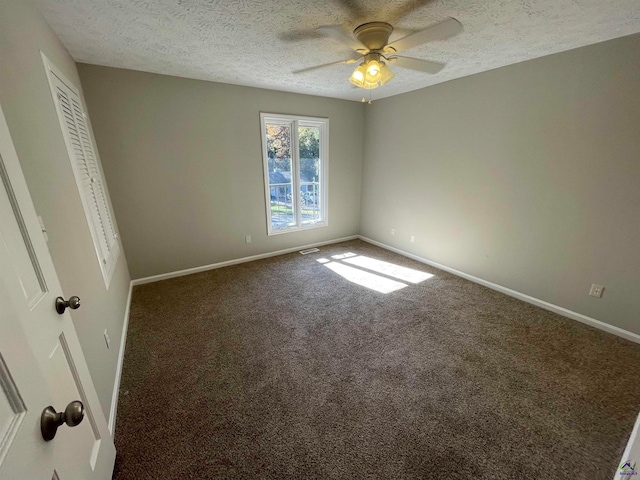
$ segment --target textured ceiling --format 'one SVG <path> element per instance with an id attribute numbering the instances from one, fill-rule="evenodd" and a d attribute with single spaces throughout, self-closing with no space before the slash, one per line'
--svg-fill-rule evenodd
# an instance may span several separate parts
<path id="1" fill-rule="evenodd" d="M 428 44 L 405 51 L 403 55 L 444 62 L 448 65 L 438 74 L 430 75 L 392 66 L 395 76 L 388 84 L 372 91 L 373 99 L 382 98 L 522 61 L 640 32 L 640 0 L 265 0 L 36 0 L 46 18 L 76 61 L 220 82 L 353 100 L 359 100 L 367 91 L 352 86 L 347 79 L 355 65 L 339 65 L 320 70 L 294 75 L 290 71 L 349 58 L 350 49 L 314 31 L 320 25 L 342 25 L 347 32 L 368 21 L 388 21 L 396 27 L 391 41 L 449 17 L 457 18 L 464 27 L 463 33 L 447 40 Z"/>

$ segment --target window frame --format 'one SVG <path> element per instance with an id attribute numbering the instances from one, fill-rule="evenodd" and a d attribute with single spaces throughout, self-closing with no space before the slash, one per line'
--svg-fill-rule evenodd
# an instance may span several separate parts
<path id="1" fill-rule="evenodd" d="M 329 146 L 329 119 L 324 117 L 317 117 L 281 114 L 261 112 L 260 115 L 263 173 L 265 192 L 265 207 L 267 223 L 267 232 L 268 236 L 290 233 L 298 231 L 328 226 L 328 182 Z M 300 159 L 298 131 L 299 127 L 310 127 L 319 128 L 319 156 L 320 166 L 319 197 L 318 204 L 321 217 L 320 221 L 307 224 L 302 224 L 301 194 L 292 195 L 292 204 L 295 214 L 295 225 L 280 229 L 272 229 L 271 202 L 269 176 L 269 161 L 267 147 L 266 128 L 267 124 L 290 125 L 292 134 L 291 143 L 291 164 L 292 192 L 301 192 L 300 177 Z"/>
<path id="2" fill-rule="evenodd" d="M 119 237 L 115 218 L 107 189 L 103 170 L 95 139 L 85 103 L 79 89 L 41 52 L 42 60 L 45 68 L 54 106 L 58 119 L 61 133 L 63 137 L 76 183 L 77 189 L 84 211 L 98 263 L 105 285 L 108 291 L 120 253 Z M 62 84 L 73 95 L 81 111 L 84 125 L 75 124 L 75 128 L 83 126 L 86 131 L 87 141 L 82 143 L 81 147 L 86 167 L 89 168 L 89 153 L 95 164 L 95 175 L 91 177 L 90 183 L 97 185 L 92 188 L 96 203 L 95 209 L 91 208 L 81 170 L 70 134 L 65 124 L 65 115 L 60 104 L 57 91 L 57 83 Z M 99 225 L 103 230 L 106 249 L 102 246 L 100 234 L 97 229 Z M 104 208 L 100 206 L 96 191 L 101 191 Z M 109 235 L 112 241 L 109 245 Z"/>

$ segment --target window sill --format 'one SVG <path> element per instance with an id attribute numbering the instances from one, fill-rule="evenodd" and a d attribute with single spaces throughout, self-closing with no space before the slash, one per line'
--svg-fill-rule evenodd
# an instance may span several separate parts
<path id="1" fill-rule="evenodd" d="M 317 228 L 325 227 L 329 226 L 327 222 L 314 223 L 314 224 L 288 228 L 286 229 L 276 230 L 268 229 L 268 236 L 272 236 L 309 230 Z"/>

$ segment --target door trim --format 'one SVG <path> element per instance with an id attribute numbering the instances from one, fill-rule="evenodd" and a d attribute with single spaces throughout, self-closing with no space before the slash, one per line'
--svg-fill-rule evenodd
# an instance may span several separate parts
<path id="1" fill-rule="evenodd" d="M 133 281 L 130 281 L 124 316 L 124 319 L 117 363 L 110 410 L 108 424 L 109 431 L 112 437 L 114 437 L 117 414 L 117 407 L 119 399 L 119 393 L 123 367 L 126 342 L 130 313 L 131 300 L 132 298 Z"/>

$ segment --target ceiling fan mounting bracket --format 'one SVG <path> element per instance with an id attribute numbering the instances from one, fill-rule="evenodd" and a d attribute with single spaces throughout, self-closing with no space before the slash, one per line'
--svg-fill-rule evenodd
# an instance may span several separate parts
<path id="1" fill-rule="evenodd" d="M 378 50 L 382 50 L 388 43 L 389 38 L 394 29 L 389 23 L 383 22 L 370 22 L 359 26 L 354 31 L 354 36 L 371 51 Z"/>

